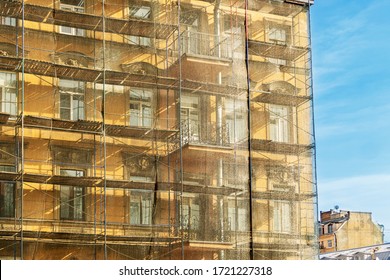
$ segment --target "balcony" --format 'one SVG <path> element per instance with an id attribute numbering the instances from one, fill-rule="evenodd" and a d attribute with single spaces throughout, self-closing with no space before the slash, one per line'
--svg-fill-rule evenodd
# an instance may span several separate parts
<path id="1" fill-rule="evenodd" d="M 184 79 L 189 79 L 203 81 L 209 76 L 213 78 L 217 73 L 226 71 L 230 68 L 233 56 L 232 37 L 226 34 L 218 35 L 185 30 L 178 36 L 174 38 L 172 44 L 168 47 L 175 58 L 173 63 L 169 68 L 170 75 L 177 76 L 179 69 L 179 60 L 180 58 L 181 72 Z M 204 74 L 206 70 L 207 75 Z"/>
<path id="2" fill-rule="evenodd" d="M 181 33 L 180 48 L 181 53 L 189 55 L 204 57 L 212 59 L 230 59 L 232 56 L 231 37 L 228 35 L 218 35 L 196 32 L 187 30 Z M 178 51 L 178 45 L 176 42 L 175 47 Z"/>
<path id="3" fill-rule="evenodd" d="M 209 122 L 203 122 L 184 120 L 181 125 L 182 135 L 182 145 L 190 144 L 197 145 L 206 145 L 215 146 L 230 147 L 231 141 L 230 143 L 229 129 L 227 124 L 218 125 L 217 123 Z"/>

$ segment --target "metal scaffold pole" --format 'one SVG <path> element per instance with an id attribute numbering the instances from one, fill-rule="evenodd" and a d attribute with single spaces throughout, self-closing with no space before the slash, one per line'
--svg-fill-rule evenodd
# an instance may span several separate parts
<path id="1" fill-rule="evenodd" d="M 249 249 L 250 259 L 253 260 L 254 258 L 254 253 L 253 232 L 254 228 L 253 227 L 254 214 L 253 210 L 252 183 L 252 142 L 251 137 L 252 139 L 251 130 L 251 91 L 249 67 L 249 45 L 248 15 L 248 0 L 245 0 L 245 61 L 246 69 L 247 85 L 246 83 L 247 89 L 247 108 L 248 112 L 247 117 L 248 142 L 248 171 L 249 201 L 249 228 L 250 234 L 249 239 Z"/>

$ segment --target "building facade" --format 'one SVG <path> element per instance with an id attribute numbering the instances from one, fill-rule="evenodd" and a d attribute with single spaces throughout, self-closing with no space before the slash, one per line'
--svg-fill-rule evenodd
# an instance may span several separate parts
<path id="1" fill-rule="evenodd" d="M 317 256 L 315 156 L 312 110 L 310 31 L 310 0 L 218 0 L 214 1 L 186 0 L 2 0 L 0 4 L 0 94 L 1 98 L 0 129 L 0 225 L 0 258 L 7 259 L 311 259 Z"/>
<path id="2" fill-rule="evenodd" d="M 378 224 L 372 220 L 372 213 L 368 212 L 359 212 L 339 210 L 331 210 L 329 211 L 321 212 L 320 215 L 319 232 L 320 252 L 323 254 L 331 252 L 361 248 L 378 244 L 382 244 L 384 241 L 384 227 Z"/>

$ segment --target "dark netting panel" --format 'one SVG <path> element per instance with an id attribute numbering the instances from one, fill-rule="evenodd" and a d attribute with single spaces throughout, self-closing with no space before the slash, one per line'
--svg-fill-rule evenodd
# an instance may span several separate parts
<path id="1" fill-rule="evenodd" d="M 208 1 L 192 0 L 173 1 L 169 0 L 43 0 L 19 1 L 3 0 L 0 5 L 0 259 L 313 259 L 317 253 L 317 240 L 315 232 L 316 208 L 315 156 L 312 116 L 311 66 L 309 28 L 309 6 L 307 1 L 225 0 Z"/>

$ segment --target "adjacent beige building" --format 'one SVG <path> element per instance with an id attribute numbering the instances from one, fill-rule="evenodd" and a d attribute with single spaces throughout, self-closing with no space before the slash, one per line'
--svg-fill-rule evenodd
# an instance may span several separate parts
<path id="1" fill-rule="evenodd" d="M 339 210 L 340 211 L 333 210 L 320 213 L 321 220 L 320 221 L 320 237 L 319 235 L 320 249 L 321 253 L 325 253 L 369 246 L 384 243 L 384 231 L 383 227 L 372 220 L 372 213 L 368 212 L 358 212 Z"/>

